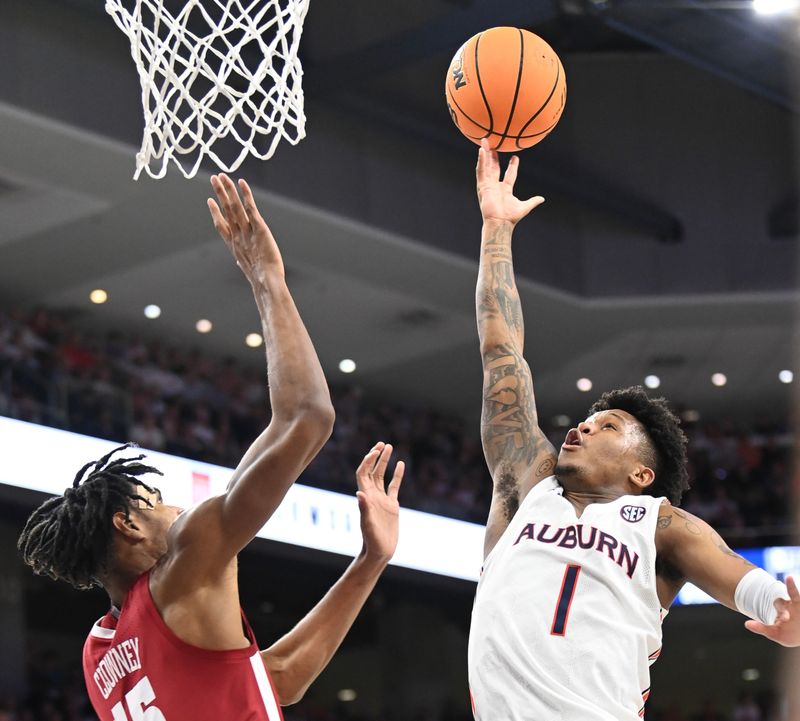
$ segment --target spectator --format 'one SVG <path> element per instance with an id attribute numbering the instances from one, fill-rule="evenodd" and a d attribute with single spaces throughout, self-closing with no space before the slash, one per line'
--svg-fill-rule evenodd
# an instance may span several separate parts
<path id="1" fill-rule="evenodd" d="M 144 447 L 231 466 L 263 426 L 266 388 L 259 377 L 229 358 L 217 361 L 196 351 L 188 352 L 114 332 L 98 338 L 78 331 L 56 313 L 39 308 L 29 315 L 20 312 L 0 313 L 0 414 L 116 440 L 132 439 Z M 480 522 L 485 521 L 491 486 L 475 427 L 467 432 L 459 421 L 425 409 L 412 409 L 385 403 L 371 405 L 358 387 L 332 389 L 338 418 L 333 436 L 300 481 L 349 493 L 351 469 L 375 437 L 391 439 L 407 462 L 406 506 Z M 728 425 L 690 426 L 690 466 L 694 488 L 686 495 L 683 507 L 719 527 L 730 543 L 753 526 L 779 533 L 788 524 L 791 436 L 762 420 L 743 433 Z M 562 442 L 565 428 L 547 430 L 557 446 Z"/>

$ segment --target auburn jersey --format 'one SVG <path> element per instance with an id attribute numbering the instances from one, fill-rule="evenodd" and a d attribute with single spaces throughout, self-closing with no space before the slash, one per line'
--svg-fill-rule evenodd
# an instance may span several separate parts
<path id="1" fill-rule="evenodd" d="M 660 654 L 662 610 L 657 594 L 655 532 L 661 498 L 649 496 L 624 496 L 608 503 L 591 503 L 579 518 L 555 477 L 549 477 L 533 487 L 485 562 L 474 603 L 469 644 L 469 678 L 475 716 L 480 721 L 639 721 L 649 694 L 649 666 Z"/>

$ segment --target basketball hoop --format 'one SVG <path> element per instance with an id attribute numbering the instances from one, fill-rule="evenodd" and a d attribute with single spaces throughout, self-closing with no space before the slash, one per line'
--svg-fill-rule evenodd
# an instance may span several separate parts
<path id="1" fill-rule="evenodd" d="M 141 150 L 137 153 L 134 180 L 144 171 L 153 178 L 163 178 L 172 159 L 187 179 L 195 176 L 205 155 L 227 172 L 235 171 L 249 154 L 261 159 L 271 158 L 281 138 L 295 146 L 305 135 L 305 120 L 298 48 L 309 0 L 185 0 L 171 12 L 164 7 L 168 0 L 106 0 L 106 10 L 131 41 L 131 51 L 141 82 L 145 126 Z"/>

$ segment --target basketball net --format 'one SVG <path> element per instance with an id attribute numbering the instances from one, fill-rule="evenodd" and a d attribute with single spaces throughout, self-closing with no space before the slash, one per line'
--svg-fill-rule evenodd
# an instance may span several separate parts
<path id="1" fill-rule="evenodd" d="M 205 155 L 227 172 L 235 171 L 249 154 L 261 159 L 270 159 L 282 137 L 295 146 L 305 135 L 305 120 L 298 48 L 309 0 L 184 0 L 171 12 L 163 6 L 169 0 L 106 0 L 106 10 L 131 41 L 131 51 L 141 82 L 145 125 L 141 150 L 137 153 L 134 180 L 145 170 L 152 178 L 163 178 L 172 159 L 187 179 L 195 175 Z M 227 163 L 217 152 L 231 159 Z"/>

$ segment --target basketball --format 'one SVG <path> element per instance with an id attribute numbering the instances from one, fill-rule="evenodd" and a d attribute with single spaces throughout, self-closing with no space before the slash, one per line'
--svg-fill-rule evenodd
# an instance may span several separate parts
<path id="1" fill-rule="evenodd" d="M 540 37 L 526 30 L 512 27 L 495 27 L 474 35 L 457 51 L 447 72 L 445 92 L 450 115 L 461 133 L 478 145 L 483 137 L 489 138 L 491 148 L 504 152 L 513 152 L 533 146 L 548 135 L 560 119 L 566 101 L 566 83 L 564 69 L 554 50 Z"/>

